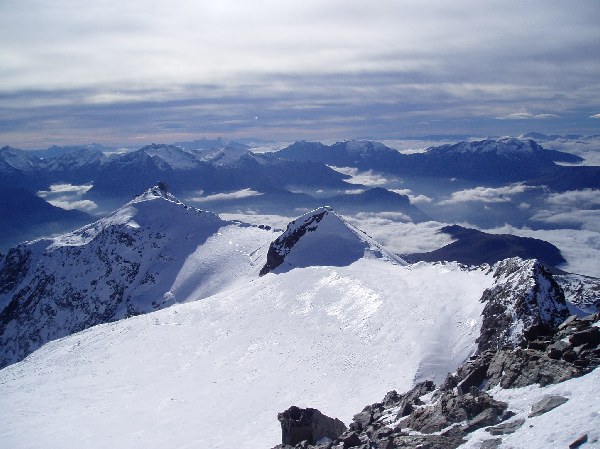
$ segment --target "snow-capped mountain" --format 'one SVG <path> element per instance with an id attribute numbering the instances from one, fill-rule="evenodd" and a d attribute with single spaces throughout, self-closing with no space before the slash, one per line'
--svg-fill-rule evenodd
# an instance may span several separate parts
<path id="1" fill-rule="evenodd" d="M 21 361 L 0 369 L 0 445 L 17 448 L 59 445 L 63 448 L 121 446 L 132 448 L 173 447 L 250 448 L 271 447 L 279 441 L 280 430 L 275 416 L 292 404 L 315 407 L 348 423 L 356 410 L 392 389 L 407 390 L 423 379 L 441 382 L 476 351 L 486 306 L 499 299 L 507 310 L 518 309 L 524 328 L 544 310 L 561 309 L 560 297 L 551 295 L 532 261 L 511 260 L 508 272 L 503 265 L 466 268 L 457 264 L 406 264 L 328 208 L 320 208 L 293 221 L 280 237 L 259 227 L 221 220 L 217 215 L 187 207 L 159 189 L 151 189 L 106 218 L 68 235 L 17 247 L 3 259 L 2 342 L 9 363 L 18 352 L 85 327 L 90 328 L 47 343 Z M 536 291 L 535 302 L 520 299 Z M 172 307 L 131 317 L 167 305 Z"/>
<path id="2" fill-rule="evenodd" d="M 290 223 L 284 233 L 271 243 L 267 256 L 267 261 L 261 270 L 261 276 L 272 271 L 278 273 L 286 272 L 294 268 L 325 265 L 330 266 L 347 266 L 362 258 L 379 258 L 400 264 L 407 265 L 404 261 L 388 251 L 363 232 L 348 223 L 335 213 L 331 207 L 321 207 L 296 219 Z"/>
<path id="3" fill-rule="evenodd" d="M 497 140 L 468 141 L 428 148 L 425 152 L 410 154 L 403 154 L 380 143 L 359 141 L 339 142 L 329 146 L 313 142 L 297 142 L 277 152 L 277 156 L 288 159 L 317 161 L 339 167 L 355 167 L 365 170 L 370 169 L 401 176 L 457 178 L 487 183 L 524 181 L 533 180 L 543 176 L 549 181 L 551 186 L 560 189 L 561 183 L 573 181 L 581 171 L 581 167 L 558 167 L 555 162 L 577 163 L 583 161 L 580 157 L 564 152 L 544 149 L 532 140 L 522 140 L 514 138 L 506 138 Z M 599 185 L 586 178 L 586 183 L 591 187 Z M 587 171 L 596 173 L 593 168 L 587 167 Z"/>
<path id="4" fill-rule="evenodd" d="M 22 244 L 12 249 L 0 259 L 0 366 L 18 361 L 48 341 L 103 323 L 159 309 L 176 303 L 209 296 L 251 270 L 257 271 L 257 250 L 268 245 L 274 235 L 265 229 L 222 220 L 215 214 L 186 206 L 171 195 L 157 188 L 152 188 L 101 220 L 59 237 Z"/>

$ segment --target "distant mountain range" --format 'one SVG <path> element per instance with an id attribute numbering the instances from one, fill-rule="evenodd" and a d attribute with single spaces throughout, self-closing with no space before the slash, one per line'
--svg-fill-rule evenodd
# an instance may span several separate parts
<path id="1" fill-rule="evenodd" d="M 339 167 L 356 167 L 362 170 L 375 170 L 400 176 L 417 177 L 439 177 L 471 180 L 485 184 L 493 184 L 522 181 L 538 185 L 543 182 L 552 189 L 559 191 L 567 190 L 576 185 L 580 188 L 593 188 L 600 187 L 600 167 L 570 167 L 558 166 L 555 162 L 577 163 L 583 161 L 580 157 L 572 154 L 543 148 L 532 140 L 521 140 L 512 137 L 498 140 L 467 141 L 428 148 L 424 153 L 403 154 L 380 143 L 365 141 L 348 141 L 327 145 L 316 142 L 297 142 L 277 152 L 278 156 L 289 160 L 316 161 Z"/>

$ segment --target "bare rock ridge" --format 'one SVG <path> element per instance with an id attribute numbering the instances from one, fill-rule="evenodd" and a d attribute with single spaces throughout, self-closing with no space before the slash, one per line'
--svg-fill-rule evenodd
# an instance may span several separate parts
<path id="1" fill-rule="evenodd" d="M 289 223 L 285 232 L 272 242 L 267 253 L 267 261 L 260 272 L 261 276 L 271 272 L 286 272 L 293 268 L 319 265 L 340 266 L 346 266 L 363 257 L 374 257 L 388 260 L 392 262 L 405 265 L 404 261 L 397 256 L 389 252 L 363 232 L 355 228 L 334 212 L 330 206 L 324 206 L 306 214 Z"/>
<path id="2" fill-rule="evenodd" d="M 417 384 L 413 389 L 403 394 L 391 391 L 379 402 L 366 406 L 363 411 L 355 415 L 349 429 L 336 438 L 321 441 L 317 444 L 307 440 L 285 440 L 275 449 L 334 449 L 455 448 L 463 444 L 473 431 L 484 428 L 490 437 L 481 443 L 481 448 L 496 448 L 501 444 L 503 436 L 514 432 L 527 424 L 527 420 L 546 413 L 563 405 L 569 399 L 561 396 L 548 396 L 532 405 L 529 416 L 517 416 L 508 408 L 508 404 L 493 398 L 490 390 L 497 386 L 506 389 L 537 384 L 541 386 L 558 383 L 587 374 L 600 365 L 600 312 L 583 317 L 569 316 L 562 291 L 549 272 L 535 260 L 523 261 L 516 258 L 503 261 L 494 266 L 495 284 L 483 294 L 482 301 L 486 302 L 478 353 L 464 363 L 438 387 L 429 381 Z M 579 439 L 587 441 L 587 433 Z M 584 443 L 577 441 L 574 447 Z"/>
<path id="3" fill-rule="evenodd" d="M 538 334 L 545 334 L 552 331 L 570 315 L 565 300 L 563 291 L 548 270 L 538 260 L 531 260 L 523 261 L 518 258 L 510 258 L 493 265 L 495 282 L 492 288 L 485 290 L 480 300 L 486 304 L 483 313 L 483 321 L 478 342 L 478 348 L 480 352 L 490 349 L 499 349 L 506 346 L 516 346 L 526 339 Z"/>

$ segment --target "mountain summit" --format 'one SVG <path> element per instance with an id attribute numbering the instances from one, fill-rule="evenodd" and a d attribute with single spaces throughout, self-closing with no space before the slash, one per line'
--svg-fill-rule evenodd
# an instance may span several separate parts
<path id="1" fill-rule="evenodd" d="M 329 266 L 347 266 L 361 258 L 378 258 L 385 259 L 397 264 L 406 265 L 404 261 L 386 250 L 366 234 L 348 223 L 328 206 L 324 206 L 306 214 L 291 222 L 284 233 L 271 243 L 267 256 L 267 262 L 260 272 L 261 276 L 271 271 L 286 272 L 293 268 L 324 265 Z"/>

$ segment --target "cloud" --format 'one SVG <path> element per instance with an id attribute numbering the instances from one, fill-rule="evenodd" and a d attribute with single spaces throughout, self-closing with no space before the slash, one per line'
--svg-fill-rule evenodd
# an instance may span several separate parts
<path id="1" fill-rule="evenodd" d="M 80 210 L 86 212 L 91 212 L 97 209 L 97 204 L 90 200 L 74 200 L 68 197 L 61 197 L 47 201 L 54 206 L 62 208 L 68 210 Z"/>
<path id="2" fill-rule="evenodd" d="M 416 224 L 410 222 L 409 218 L 400 213 L 384 212 L 382 213 L 360 213 L 354 216 L 343 216 L 347 221 L 365 232 L 381 244 L 396 254 L 403 254 L 432 251 L 453 241 L 448 235 L 437 231 L 445 224 L 433 221 Z"/>
<path id="3" fill-rule="evenodd" d="M 508 225 L 494 229 L 487 229 L 486 232 L 503 233 L 540 239 L 547 241 L 557 246 L 568 263 L 560 268 L 570 272 L 596 277 L 600 277 L 600 233 L 589 230 L 561 229 L 543 230 L 535 230 L 524 228 L 516 228 Z"/>
<path id="4" fill-rule="evenodd" d="M 68 193 L 80 196 L 88 192 L 93 186 L 91 185 L 83 185 L 61 184 L 54 184 L 50 186 L 50 191 L 41 191 L 37 192 L 38 196 L 43 198 L 59 193 Z"/>
<path id="5" fill-rule="evenodd" d="M 600 114 L 595 114 L 591 116 L 590 117 L 590 118 L 599 119 L 600 119 Z"/>
<path id="6" fill-rule="evenodd" d="M 418 195 L 413 194 L 411 190 L 412 189 L 389 189 L 392 191 L 399 194 L 408 196 L 410 200 L 410 202 L 414 204 L 419 203 L 428 203 L 432 202 L 432 198 L 422 194 Z"/>
<path id="7" fill-rule="evenodd" d="M 534 114 L 522 112 L 520 113 L 512 113 L 505 115 L 496 117 L 497 119 L 502 120 L 521 120 L 542 119 L 549 119 L 560 118 L 560 115 L 546 113 L 540 114 Z"/>
<path id="8" fill-rule="evenodd" d="M 581 0 L 575 9 L 565 2 L 534 0 L 525 3 L 512 0 L 491 4 L 470 0 L 447 2 L 440 0 L 409 1 L 317 0 L 278 2 L 259 0 L 252 2 L 183 0 L 175 5 L 165 0 L 91 0 L 87 2 L 21 0 L 17 2 L 0 2 L 0 27 L 4 36 L 19 37 L 0 39 L 2 62 L 0 81 L 0 140 L 30 145 L 62 142 L 71 138 L 128 144 L 135 136 L 145 135 L 149 141 L 179 140 L 202 134 L 280 138 L 372 136 L 394 138 L 404 135 L 473 131 L 489 135 L 515 125 L 511 119 L 502 123 L 494 118 L 531 111 L 552 111 L 556 114 L 529 114 L 538 119 L 557 117 L 552 125 L 589 127 L 589 110 L 600 110 L 597 75 L 600 63 L 589 43 L 598 40 L 600 15 L 596 0 Z"/>
<path id="9" fill-rule="evenodd" d="M 387 177 L 379 173 L 375 173 L 371 170 L 361 172 L 359 169 L 352 167 L 339 167 L 331 166 L 329 167 L 341 173 L 351 176 L 351 178 L 345 181 L 352 184 L 358 184 L 366 186 L 382 186 L 387 185 L 393 182 L 397 182 L 397 179 L 391 177 Z"/>
<path id="10" fill-rule="evenodd" d="M 225 201 L 230 200 L 234 200 L 257 196 L 263 195 L 263 193 L 248 188 L 237 191 L 225 193 L 220 193 L 204 196 L 194 196 L 187 199 L 190 201 L 195 202 Z M 202 195 L 203 192 L 199 192 L 199 195 Z"/>
<path id="11" fill-rule="evenodd" d="M 69 210 L 80 210 L 86 212 L 91 212 L 97 209 L 97 204 L 93 201 L 81 198 L 92 188 L 92 185 L 76 185 L 64 183 L 62 184 L 55 184 L 51 185 L 49 190 L 45 191 L 38 191 L 37 195 L 47 201 L 54 206 Z"/>
<path id="12" fill-rule="evenodd" d="M 561 193 L 555 193 L 548 195 L 545 201 L 547 208 L 536 212 L 530 219 L 554 225 L 577 226 L 585 230 L 600 232 L 600 190 L 588 189 L 574 191 L 569 191 Z"/>
<path id="13" fill-rule="evenodd" d="M 497 188 L 487 187 L 479 187 L 453 192 L 450 198 L 441 201 L 437 204 L 444 205 L 449 205 L 464 202 L 500 203 L 512 201 L 512 195 L 523 193 L 527 190 L 535 188 L 520 183 Z"/>

